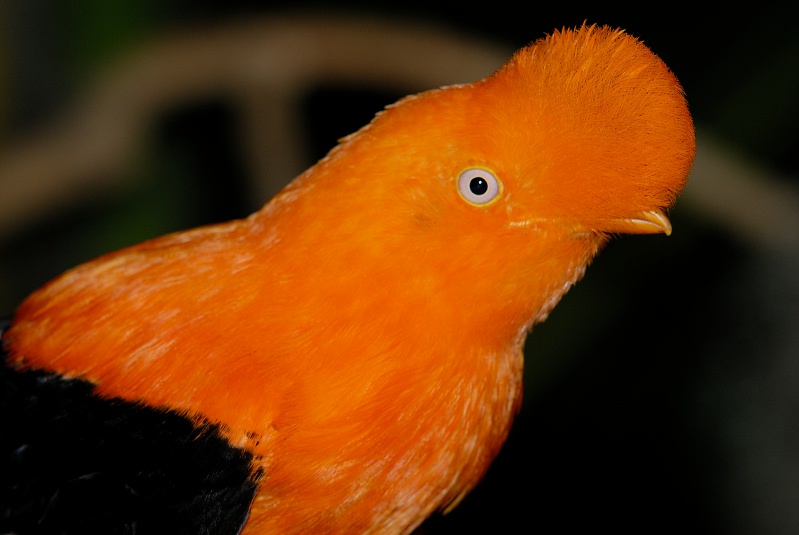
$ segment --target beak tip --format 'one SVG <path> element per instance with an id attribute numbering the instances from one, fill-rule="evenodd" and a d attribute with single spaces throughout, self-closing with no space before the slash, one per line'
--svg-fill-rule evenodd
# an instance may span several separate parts
<path id="1" fill-rule="evenodd" d="M 661 232 L 667 236 L 670 236 L 672 232 L 672 226 L 670 221 L 663 211 L 656 210 L 653 210 L 642 213 L 642 219 L 658 228 Z"/>

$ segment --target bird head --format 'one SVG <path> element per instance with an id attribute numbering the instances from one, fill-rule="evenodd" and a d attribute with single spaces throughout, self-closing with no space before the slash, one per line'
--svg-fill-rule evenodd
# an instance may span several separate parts
<path id="1" fill-rule="evenodd" d="M 442 282 L 434 288 L 425 287 L 424 296 L 440 296 L 458 310 L 497 303 L 491 317 L 512 309 L 513 317 L 530 316 L 531 303 L 536 320 L 543 317 L 611 235 L 623 233 L 671 233 L 671 225 L 665 213 L 686 181 L 695 151 L 694 131 L 682 89 L 666 65 L 641 42 L 621 31 L 584 25 L 581 29 L 559 31 L 517 52 L 504 66 L 486 79 L 470 84 L 447 87 L 404 98 L 379 114 L 372 123 L 345 139 L 325 159 L 285 190 L 293 211 L 306 204 L 312 212 L 307 219 L 325 227 L 326 244 L 345 249 L 350 236 L 360 249 L 351 258 L 366 266 L 370 251 L 399 270 L 403 283 L 411 287 L 414 280 L 437 278 Z"/>

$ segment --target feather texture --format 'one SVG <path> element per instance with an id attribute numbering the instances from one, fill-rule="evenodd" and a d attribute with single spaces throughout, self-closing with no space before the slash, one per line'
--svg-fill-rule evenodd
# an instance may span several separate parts
<path id="1" fill-rule="evenodd" d="M 492 76 L 472 84 L 442 88 L 402 99 L 349 137 L 250 218 L 162 237 L 103 257 L 76 268 L 37 291 L 20 306 L 4 339 L 14 367 L 40 369 L 91 383 L 101 398 L 121 397 L 220 425 L 229 443 L 250 452 L 263 475 L 244 533 L 408 533 L 433 511 L 453 506 L 478 482 L 504 441 L 521 398 L 522 346 L 531 326 L 544 318 L 612 234 L 671 232 L 664 213 L 682 188 L 694 157 L 694 130 L 680 85 L 662 61 L 634 37 L 603 26 L 558 31 L 522 50 Z M 476 169 L 485 183 L 458 183 L 463 171 Z M 497 196 L 483 203 L 483 188 L 493 186 Z"/>

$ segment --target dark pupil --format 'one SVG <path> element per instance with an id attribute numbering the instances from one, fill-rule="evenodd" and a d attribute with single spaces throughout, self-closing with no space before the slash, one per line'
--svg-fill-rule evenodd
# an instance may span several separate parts
<path id="1" fill-rule="evenodd" d="M 486 193 L 488 189 L 488 183 L 484 178 L 480 177 L 476 177 L 471 180 L 469 186 L 471 192 L 476 195 L 482 195 Z"/>

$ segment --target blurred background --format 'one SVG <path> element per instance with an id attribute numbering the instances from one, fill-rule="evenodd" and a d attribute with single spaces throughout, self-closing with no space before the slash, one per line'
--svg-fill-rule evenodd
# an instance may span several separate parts
<path id="1" fill-rule="evenodd" d="M 554 532 L 606 528 L 615 533 L 697 532 L 727 534 L 799 533 L 799 135 L 799 3 L 760 2 L 743 9 L 699 11 L 643 5 L 638 9 L 575 3 L 528 5 L 503 0 L 467 7 L 465 2 L 275 2 L 176 0 L 101 1 L 7 0 L 0 3 L 0 314 L 9 315 L 24 296 L 65 269 L 105 252 L 171 231 L 245 216 L 260 207 L 280 186 L 325 154 L 340 138 L 368 122 L 376 111 L 405 94 L 446 84 L 476 80 L 495 70 L 514 50 L 558 28 L 590 22 L 620 27 L 640 38 L 671 67 L 683 85 L 698 129 L 699 153 L 689 186 L 672 212 L 673 236 L 624 237 L 612 242 L 544 324 L 535 327 L 526 347 L 525 403 L 506 446 L 480 486 L 450 516 L 433 518 L 422 528 L 425 533 Z"/>

